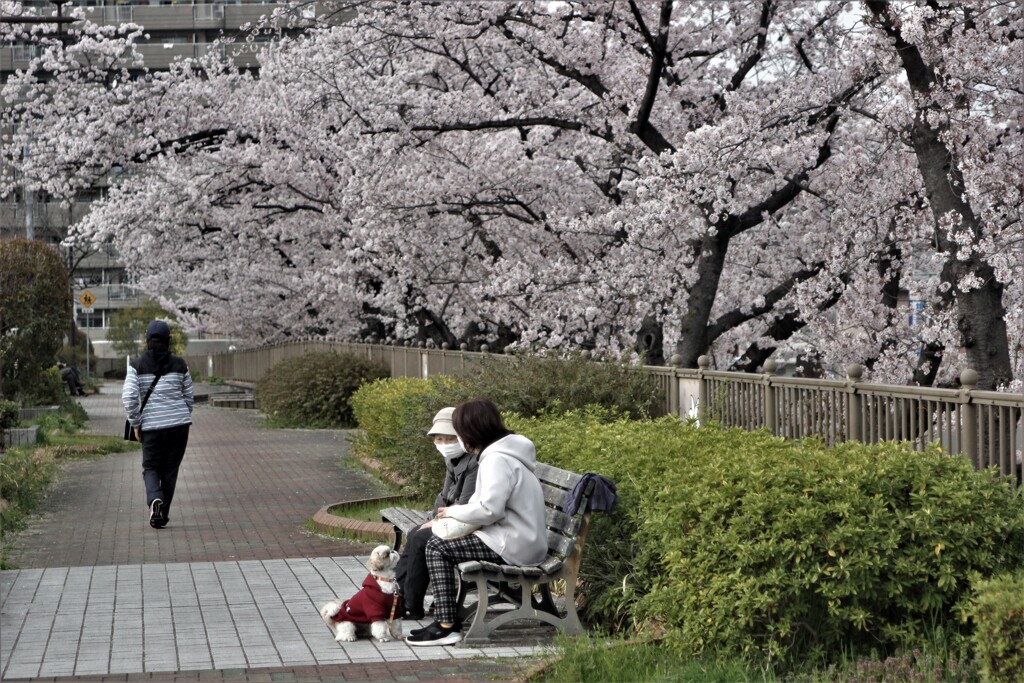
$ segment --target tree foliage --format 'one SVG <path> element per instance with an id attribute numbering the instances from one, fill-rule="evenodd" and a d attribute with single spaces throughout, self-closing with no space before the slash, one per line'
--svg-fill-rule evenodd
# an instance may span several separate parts
<path id="1" fill-rule="evenodd" d="M 112 344 L 113 348 L 119 355 L 136 357 L 145 350 L 146 332 L 149 323 L 156 319 L 166 320 L 171 328 L 171 352 L 179 355 L 183 353 L 188 343 L 187 333 L 177 321 L 177 315 L 166 310 L 154 301 L 146 301 L 141 306 L 130 308 L 119 309 L 112 315 L 106 337 Z"/>
<path id="2" fill-rule="evenodd" d="M 43 242 L 18 238 L 0 241 L 0 396 L 15 398 L 32 396 L 35 389 L 45 384 L 45 371 L 56 364 L 56 355 L 71 320 L 72 303 L 67 271 L 57 250 Z"/>
<path id="3" fill-rule="evenodd" d="M 119 57 L 135 38 L 85 24 L 83 41 L 66 49 L 36 31 L 45 55 L 6 85 L 7 120 L 18 128 L 4 160 L 21 175 L 0 178 L 0 192 L 20 184 L 63 198 L 120 168 L 109 193 L 73 231 L 76 240 L 113 240 L 145 289 L 170 293 L 183 314 L 242 337 L 265 340 L 308 334 L 538 346 L 638 350 L 657 363 L 676 353 L 690 367 L 703 352 L 751 370 L 780 349 L 811 347 L 827 369 L 862 362 L 877 379 L 928 384 L 953 378 L 965 363 L 980 371 L 982 388 L 1008 384 L 1024 367 L 1021 126 L 1024 13 L 1019 1 L 810 3 L 802 0 L 696 1 L 644 0 L 600 3 L 346 3 L 298 36 L 277 28 L 297 21 L 285 10 L 233 49 L 259 49 L 260 73 L 235 70 L 213 56 L 138 78 L 126 78 Z M 927 302 L 912 326 L 902 297 Z"/>

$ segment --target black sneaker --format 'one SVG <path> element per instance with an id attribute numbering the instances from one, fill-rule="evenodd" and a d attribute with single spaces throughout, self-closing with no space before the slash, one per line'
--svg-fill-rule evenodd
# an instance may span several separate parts
<path id="1" fill-rule="evenodd" d="M 427 626 L 414 629 L 410 629 L 408 636 L 414 636 L 424 632 L 428 630 L 433 624 L 439 622 L 434 622 Z M 462 622 L 457 619 L 454 625 L 454 630 L 461 631 L 462 629 Z"/>
<path id="2" fill-rule="evenodd" d="M 411 633 L 406 641 L 409 645 L 416 646 L 440 646 L 456 644 L 462 640 L 461 626 L 457 623 L 450 627 L 446 628 L 442 626 L 439 622 L 435 621 L 423 629 L 419 629 Z"/>
<path id="3" fill-rule="evenodd" d="M 154 528 L 161 528 L 166 524 L 166 520 L 163 514 L 163 504 L 161 499 L 154 499 L 150 506 L 150 510 L 151 510 L 149 519 L 150 525 Z"/>

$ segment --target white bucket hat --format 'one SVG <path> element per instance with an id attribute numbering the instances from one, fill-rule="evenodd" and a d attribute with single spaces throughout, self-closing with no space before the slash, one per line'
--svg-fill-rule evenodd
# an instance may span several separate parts
<path id="1" fill-rule="evenodd" d="M 430 436 L 438 435 L 457 436 L 452 420 L 452 416 L 455 409 L 454 407 L 447 407 L 440 410 L 434 417 L 432 426 L 427 433 Z"/>

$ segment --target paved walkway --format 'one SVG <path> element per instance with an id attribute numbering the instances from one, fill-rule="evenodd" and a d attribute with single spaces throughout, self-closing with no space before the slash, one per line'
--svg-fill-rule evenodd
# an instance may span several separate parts
<path id="1" fill-rule="evenodd" d="M 305 530 L 305 522 L 322 504 L 382 494 L 379 484 L 341 457 L 348 449 L 344 431 L 269 430 L 262 427 L 257 413 L 199 406 L 167 529 L 156 531 L 148 526 L 138 453 L 113 455 L 94 461 L 70 463 L 28 529 L 19 536 L 11 558 L 21 569 L 0 572 L 0 675 L 6 680 L 20 678 L 111 680 L 483 680 L 513 677 L 526 660 L 545 651 L 545 633 L 524 644 L 522 633 L 488 648 L 412 648 L 401 642 L 379 644 L 369 639 L 337 645 L 317 614 L 317 606 L 330 598 L 354 594 L 363 580 L 369 546 L 318 537 Z M 119 434 L 124 423 L 119 404 L 120 384 L 107 384 L 100 395 L 83 398 L 92 431 Z"/>

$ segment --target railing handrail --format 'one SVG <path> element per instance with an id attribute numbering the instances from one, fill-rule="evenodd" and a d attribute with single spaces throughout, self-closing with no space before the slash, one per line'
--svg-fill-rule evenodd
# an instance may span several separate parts
<path id="1" fill-rule="evenodd" d="M 770 359 L 761 374 L 709 369 L 710 359 L 701 356 L 698 369 L 667 366 L 642 366 L 658 379 L 664 393 L 659 407 L 666 413 L 684 417 L 713 418 L 727 425 L 751 429 L 765 428 L 787 438 L 818 436 L 833 444 L 854 438 L 861 441 L 906 440 L 921 448 L 938 441 L 951 452 L 964 454 L 978 468 L 996 466 L 1003 475 L 1018 473 L 1024 395 L 976 390 L 977 373 L 968 369 L 961 373 L 961 389 L 878 384 L 861 381 L 863 367 L 851 364 L 845 380 L 780 377 Z M 205 365 L 207 375 L 256 383 L 278 361 L 316 349 L 344 348 L 388 363 L 394 377 L 426 377 L 460 371 L 486 357 L 511 357 L 492 353 L 485 346 L 479 351 L 379 344 L 328 339 L 308 339 L 286 341 L 189 359 L 192 369 Z"/>

